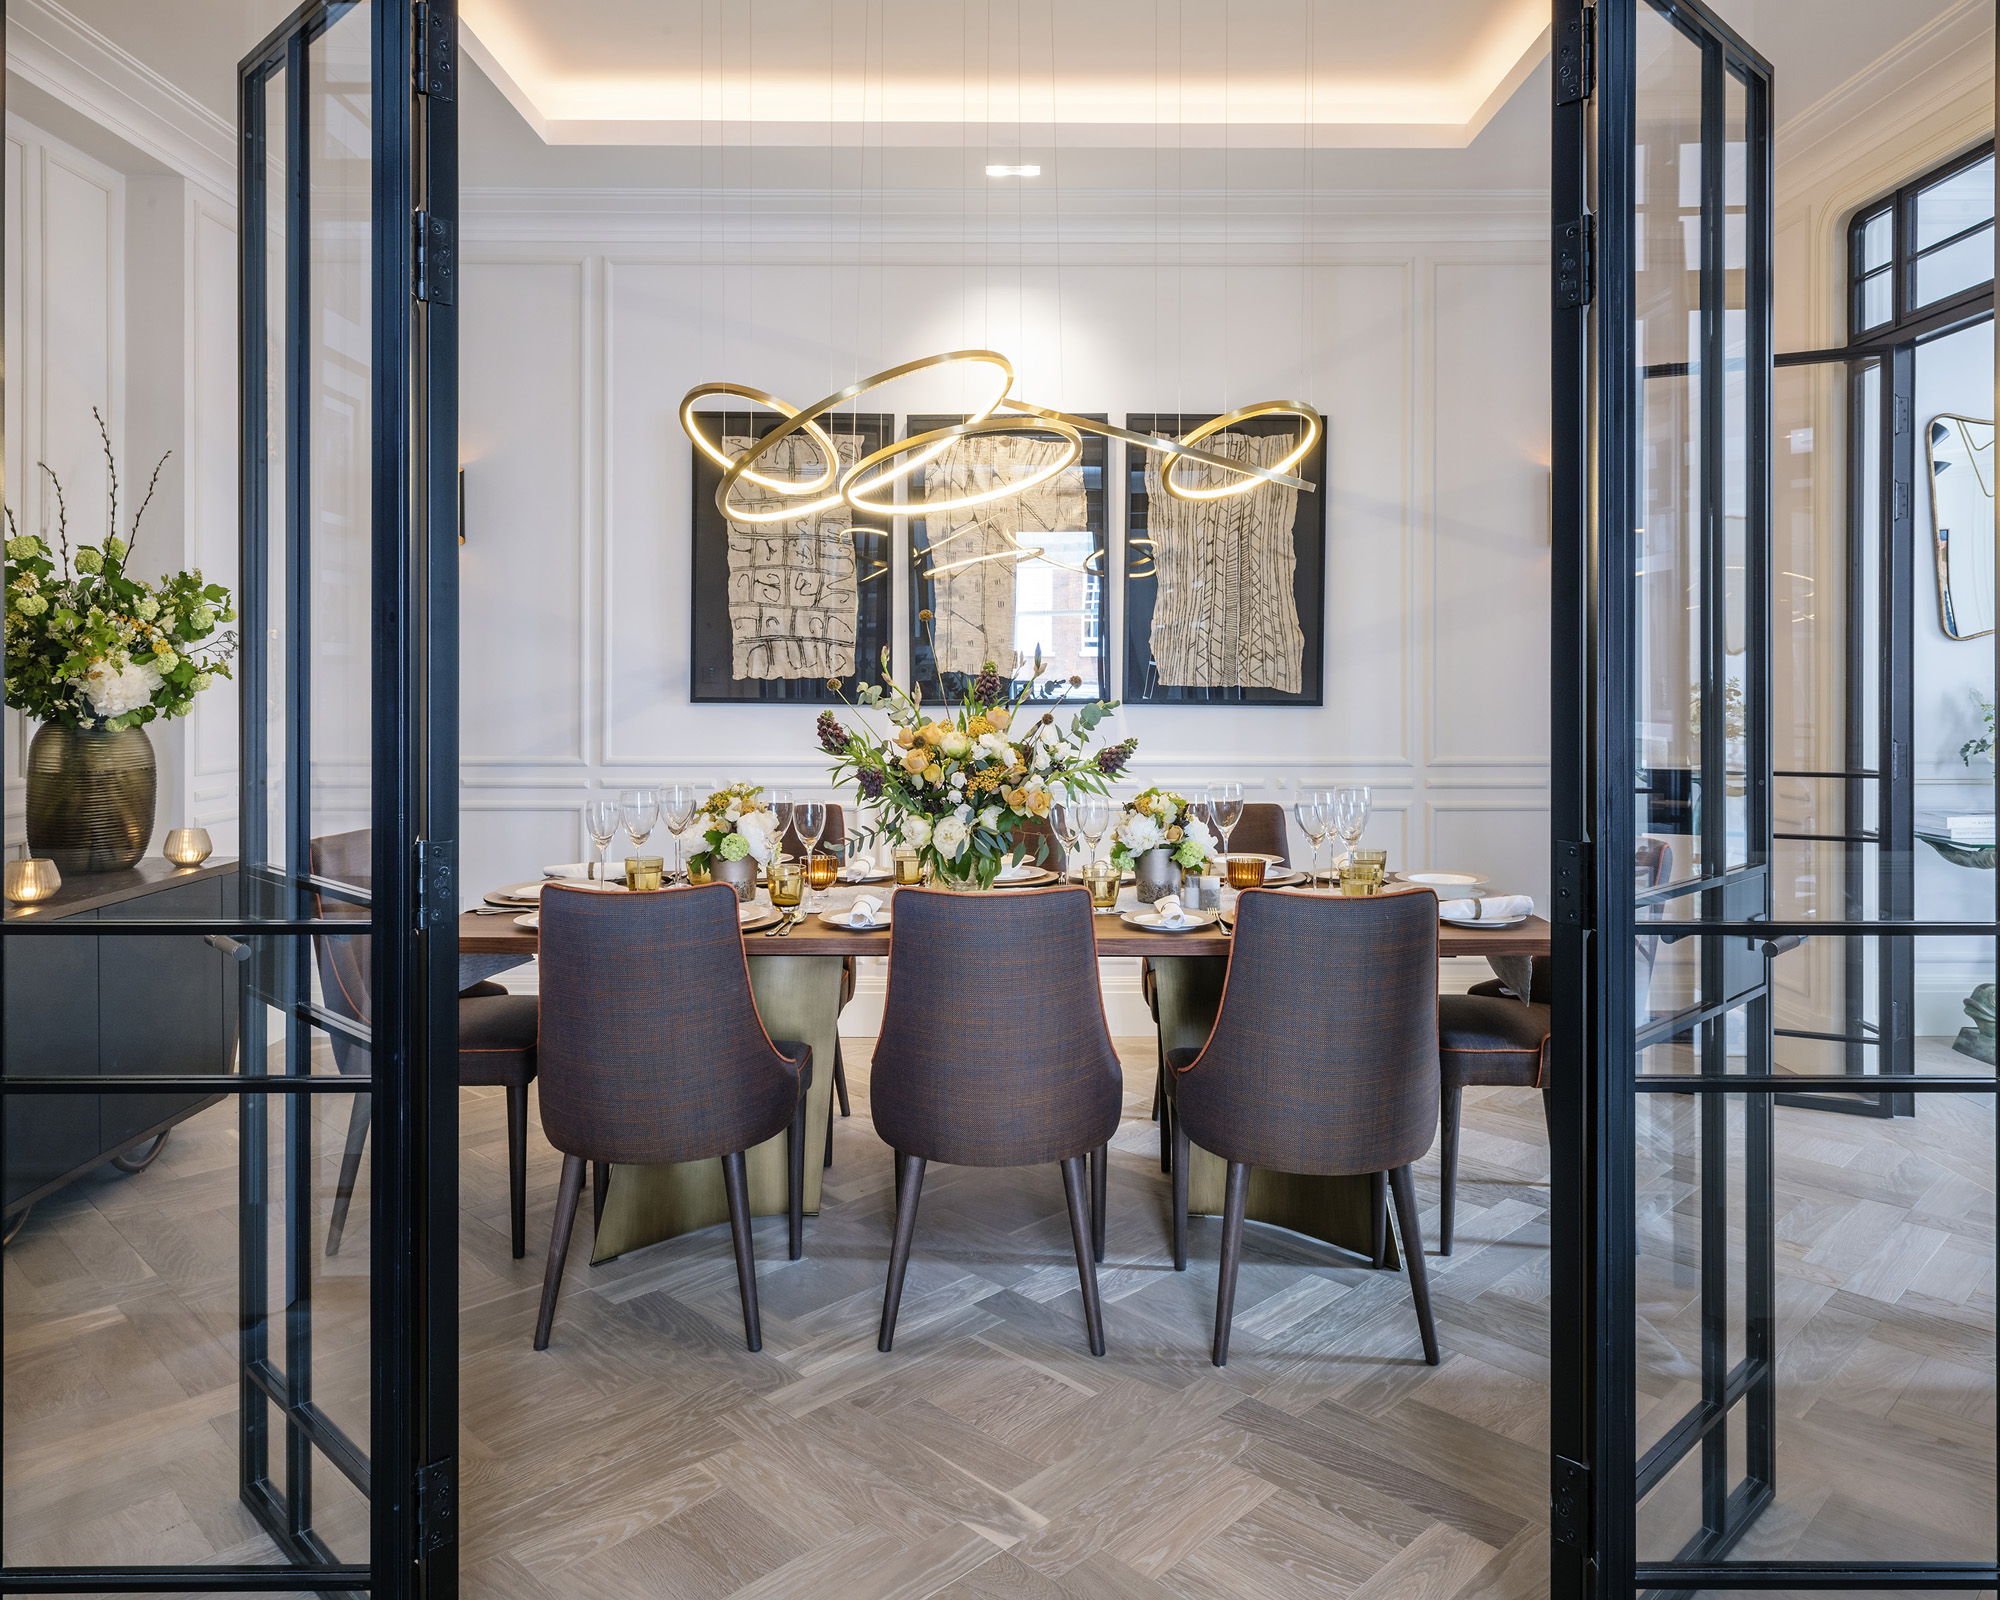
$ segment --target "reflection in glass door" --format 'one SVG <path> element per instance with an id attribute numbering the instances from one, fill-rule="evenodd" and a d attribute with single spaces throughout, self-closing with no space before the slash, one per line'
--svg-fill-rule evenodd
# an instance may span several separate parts
<path id="1" fill-rule="evenodd" d="M 1905 349 L 1853 347 L 1775 368 L 1771 342 L 1771 68 L 1721 18 L 1691 0 L 1606 0 L 1556 8 L 1556 682 L 1573 686 L 1555 708 L 1556 1008 L 1552 1090 L 1552 1592 L 1565 1596 L 1994 1586 L 1993 1353 L 1993 1237 L 1969 1212 L 1941 1216 L 1920 1184 L 1934 1174 L 1983 1214 L 1994 1188 L 1994 1070 L 1909 1032 L 1908 975 L 1946 956 L 1993 971 L 1993 898 L 1925 922 L 1910 892 L 1910 539 Z M 1926 250 L 1974 236 L 1982 223 L 1962 203 L 1937 229 Z M 1908 1099 L 1909 1124 L 1826 1115 L 1832 1109 L 1892 1110 Z M 1902 1063 L 1894 1094 L 1854 1091 Z M 1916 1327 L 1949 1332 L 1949 1345 L 1911 1343 Z"/>

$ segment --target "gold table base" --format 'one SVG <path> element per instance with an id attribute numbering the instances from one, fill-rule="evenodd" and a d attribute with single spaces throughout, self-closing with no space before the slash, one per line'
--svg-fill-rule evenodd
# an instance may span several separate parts
<path id="1" fill-rule="evenodd" d="M 1251 1169 L 1245 1217 L 1316 1238 L 1374 1260 L 1373 1183 L 1369 1176 L 1324 1176 Z M 1210 956 L 1174 957 L 1153 955 L 1163 1051 L 1200 1047 L 1206 1041 L 1218 1011 L 1227 969 L 1227 958 Z M 1188 1179 L 1190 1215 L 1222 1215 L 1227 1167 L 1224 1159 L 1191 1143 Z M 1389 1229 L 1385 1265 L 1393 1269 L 1401 1264 L 1393 1228 Z"/>
<path id="2" fill-rule="evenodd" d="M 812 1050 L 814 1076 L 807 1098 L 804 1211 L 816 1216 L 820 1207 L 822 1162 L 832 1101 L 843 957 L 763 954 L 753 951 L 749 961 L 752 989 L 769 1037 L 806 1042 Z M 593 1265 L 651 1244 L 727 1222 L 728 1214 L 720 1159 L 656 1166 L 614 1166 L 603 1216 L 594 1237 L 591 1259 Z M 789 1203 L 785 1134 L 780 1134 L 747 1152 L 749 1198 L 753 1216 L 786 1216 Z"/>

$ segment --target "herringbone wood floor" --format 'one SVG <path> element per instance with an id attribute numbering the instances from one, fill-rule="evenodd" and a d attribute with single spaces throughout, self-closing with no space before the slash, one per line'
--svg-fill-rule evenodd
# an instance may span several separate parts
<path id="1" fill-rule="evenodd" d="M 1336 1595 L 1497 1599 L 1546 1592 L 1547 1153 L 1537 1096 L 1508 1090 L 1468 1095 L 1456 1254 L 1429 1258 L 1444 1365 L 1422 1366 L 1406 1281 L 1274 1230 L 1251 1229 L 1229 1369 L 1207 1364 L 1218 1224 L 1197 1220 L 1189 1273 L 1169 1271 L 1147 1041 L 1127 1044 L 1127 1119 L 1114 1154 L 1105 1292 L 1109 1355 L 1087 1356 L 1058 1174 L 935 1169 L 927 1188 L 895 1354 L 873 1349 L 892 1210 L 889 1158 L 867 1121 L 866 1040 L 848 1044 L 856 1116 L 839 1124 L 824 1213 L 808 1223 L 806 1260 L 785 1262 L 780 1218 L 758 1224 L 766 1350 L 745 1352 L 725 1229 L 591 1268 L 579 1237 L 549 1353 L 528 1347 L 558 1163 L 534 1135 L 528 1260 L 507 1257 L 504 1123 L 498 1091 L 463 1095 L 461 1543 L 467 1596 L 1149 1596 L 1233 1600 Z M 1991 1102 L 1929 1101 L 1918 1120 L 1890 1124 L 1790 1110 L 1779 1114 L 1780 1495 L 1742 1553 L 1803 1558 L 1988 1556 L 1994 1545 L 1994 1129 Z M 39 1210 L 6 1256 L 5 1553 L 7 1561 L 270 1559 L 236 1498 L 234 1112 L 222 1107 L 186 1126 L 148 1174 L 82 1183 Z M 1639 1427 L 1656 1433 L 1687 1406 L 1697 1368 L 1693 1149 L 1671 1101 L 1643 1138 Z M 358 1203 L 346 1248 L 318 1264 L 318 1398 L 336 1419 L 365 1438 L 365 1208 Z M 359 1557 L 360 1505 L 322 1466 L 317 1519 L 341 1556 Z M 1691 1501 L 1684 1471 L 1647 1506 L 1647 1554 L 1671 1555 Z M 330 1193 L 345 1101 L 321 1104 L 320 1180 Z M 1419 1179 L 1434 1251 L 1435 1157 Z"/>

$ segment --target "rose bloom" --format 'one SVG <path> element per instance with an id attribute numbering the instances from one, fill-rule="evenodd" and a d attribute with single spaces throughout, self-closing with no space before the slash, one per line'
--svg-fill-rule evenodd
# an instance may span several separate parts
<path id="1" fill-rule="evenodd" d="M 986 721 L 996 730 L 1004 730 L 1009 724 L 1010 714 L 1005 707 L 997 707 L 985 712 Z"/>
<path id="2" fill-rule="evenodd" d="M 909 728 L 898 728 L 894 736 L 895 743 L 906 750 L 912 745 L 914 737 Z"/>
<path id="3" fill-rule="evenodd" d="M 938 748 L 946 755 L 953 758 L 962 757 L 971 748 L 972 740 L 966 733 L 954 729 L 946 731 L 938 742 Z"/>
<path id="4" fill-rule="evenodd" d="M 912 749 L 901 758 L 901 764 L 906 772 L 915 773 L 921 772 L 929 763 L 930 758 L 927 749 Z"/>
<path id="5" fill-rule="evenodd" d="M 933 722 L 925 725 L 918 730 L 918 737 L 928 744 L 934 746 L 940 744 L 948 731 L 943 723 Z"/>

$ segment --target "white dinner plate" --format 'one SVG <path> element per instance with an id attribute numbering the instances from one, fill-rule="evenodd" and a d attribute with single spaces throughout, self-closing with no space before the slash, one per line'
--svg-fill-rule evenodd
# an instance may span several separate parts
<path id="1" fill-rule="evenodd" d="M 1014 869 L 996 876 L 992 887 L 999 889 L 1034 887 L 1057 881 L 1057 875 L 1053 870 L 1043 867 L 1034 867 L 1026 870 Z"/>
<path id="2" fill-rule="evenodd" d="M 509 885 L 488 892 L 484 897 L 487 904 L 494 905 L 525 905 L 538 903 L 544 884 L 549 880 L 545 880 Z"/>
<path id="3" fill-rule="evenodd" d="M 1123 913 L 1123 920 L 1129 924 L 1152 932 L 1179 933 L 1195 931 L 1220 921 L 1220 913 L 1213 910 L 1197 910 L 1189 909 L 1184 911 L 1185 922 L 1177 927 L 1164 925 L 1157 911 L 1130 911 Z"/>
<path id="4" fill-rule="evenodd" d="M 1392 876 L 1401 881 L 1441 890 L 1451 889 L 1455 890 L 1487 885 L 1491 880 L 1483 875 L 1459 872 L 1425 871 L 1421 872 L 1398 872 Z"/>
<path id="5" fill-rule="evenodd" d="M 1283 869 L 1272 871 L 1267 868 L 1263 881 L 1258 887 L 1286 887 L 1303 883 L 1306 875 L 1297 869 Z M 1226 874 L 1216 874 L 1223 877 L 1226 886 Z"/>
<path id="6" fill-rule="evenodd" d="M 752 902 L 739 904 L 739 927 L 745 931 L 752 931 L 769 926 L 781 920 L 784 912 L 769 905 Z"/>
<path id="7" fill-rule="evenodd" d="M 515 917 L 514 926 L 530 931 L 538 931 L 539 925 L 539 913 L 530 913 Z"/>
<path id="8" fill-rule="evenodd" d="M 890 881 L 893 877 L 893 870 L 889 868 L 878 868 L 859 876 L 850 876 L 844 870 L 837 881 L 840 884 L 862 885 Z"/>
<path id="9" fill-rule="evenodd" d="M 1479 919 L 1447 918 L 1441 919 L 1452 925 L 1468 929 L 1481 930 L 1510 928 L 1519 926 L 1529 919 L 1525 915 L 1505 919 L 1495 918 Z"/>
<path id="10" fill-rule="evenodd" d="M 621 858 L 607 863 L 601 875 L 598 870 L 598 863 L 569 863 L 546 866 L 542 869 L 545 879 L 562 879 L 622 881 L 625 874 L 625 861 Z"/>
<path id="11" fill-rule="evenodd" d="M 889 907 L 885 905 L 876 912 L 874 921 L 864 926 L 856 926 L 848 920 L 851 909 L 829 910 L 818 912 L 819 919 L 828 926 L 848 931 L 873 931 L 889 927 L 891 920 L 891 913 Z"/>

